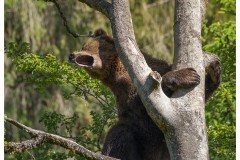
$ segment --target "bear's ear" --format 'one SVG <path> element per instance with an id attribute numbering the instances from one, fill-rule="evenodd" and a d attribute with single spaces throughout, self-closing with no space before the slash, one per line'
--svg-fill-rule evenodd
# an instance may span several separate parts
<path id="1" fill-rule="evenodd" d="M 94 33 L 94 37 L 105 36 L 108 34 L 101 28 L 97 29 Z"/>

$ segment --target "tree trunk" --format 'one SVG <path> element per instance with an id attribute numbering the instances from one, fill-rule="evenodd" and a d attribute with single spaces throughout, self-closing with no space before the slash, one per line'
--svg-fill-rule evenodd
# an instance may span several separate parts
<path id="1" fill-rule="evenodd" d="M 131 16 L 127 0 L 112 0 L 113 12 L 110 18 L 112 26 L 114 38 L 119 54 L 133 81 L 138 90 L 142 100 L 149 114 L 154 121 L 164 133 L 170 153 L 172 159 L 208 159 L 208 153 L 207 136 L 205 120 L 204 105 L 204 91 L 205 73 L 201 42 L 201 27 L 204 8 L 200 0 L 188 0 L 184 1 L 176 0 L 175 19 L 175 24 L 174 28 L 175 34 L 175 52 L 173 69 L 179 69 L 189 67 L 195 68 L 201 77 L 201 83 L 195 89 L 180 90 L 174 94 L 171 99 L 167 98 L 163 93 L 161 87 L 161 76 L 150 69 L 147 65 L 135 41 L 132 24 Z"/>
<path id="2" fill-rule="evenodd" d="M 174 60 L 173 69 L 179 69 L 189 67 L 193 67 L 201 77 L 201 82 L 197 87 L 190 89 L 183 89 L 179 90 L 170 98 L 166 97 L 161 88 L 161 75 L 151 70 L 148 66 L 136 43 L 128 0 L 112 0 L 112 4 L 104 0 L 100 1 L 94 0 L 78 0 L 96 9 L 106 15 L 110 20 L 112 28 L 114 40 L 120 57 L 130 76 L 134 84 L 137 88 L 142 101 L 149 115 L 164 133 L 170 154 L 172 159 L 194 160 L 193 159 L 205 160 L 209 158 L 208 153 L 207 137 L 204 108 L 205 104 L 204 99 L 205 72 L 201 42 L 201 27 L 205 11 L 205 0 L 175 0 L 175 23 L 174 27 L 175 35 Z"/>
<path id="3" fill-rule="evenodd" d="M 166 136 L 167 143 L 171 154 L 171 159 L 208 159 L 208 153 L 207 136 L 205 120 L 205 115 L 204 88 L 205 76 L 204 61 L 202 52 L 201 35 L 202 19 L 203 15 L 201 11 L 202 5 L 200 0 L 187 0 L 183 1 L 179 0 L 175 0 L 175 8 L 174 43 L 174 60 L 173 69 L 179 69 L 188 67 L 192 67 L 196 69 L 201 78 L 201 83 L 195 88 L 191 92 L 190 90 L 186 91 L 182 90 L 174 94 L 171 100 L 174 108 L 176 108 L 176 122 Z"/>

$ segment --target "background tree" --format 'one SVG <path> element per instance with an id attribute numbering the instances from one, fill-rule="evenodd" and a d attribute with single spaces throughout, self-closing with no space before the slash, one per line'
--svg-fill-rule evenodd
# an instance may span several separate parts
<path id="1" fill-rule="evenodd" d="M 78 48 L 80 49 L 79 44 L 83 44 L 84 38 L 75 39 L 66 33 L 66 31 L 59 16 L 51 3 L 46 4 L 38 1 L 29 1 L 5 1 L 5 43 L 7 48 L 13 51 L 13 58 L 18 70 L 17 72 L 9 59 L 5 59 L 5 112 L 8 116 L 19 120 L 25 124 L 33 126 L 41 129 L 43 124 L 47 125 L 47 128 L 62 135 L 72 133 L 72 137 L 77 139 L 81 144 L 95 151 L 100 150 L 102 138 L 105 132 L 98 132 L 103 130 L 106 131 L 106 128 L 99 127 L 107 118 L 99 116 L 103 107 L 97 107 L 100 103 L 97 99 L 90 96 L 87 91 L 79 91 L 79 86 L 86 85 L 91 82 L 91 87 L 96 89 L 93 93 L 98 95 L 105 95 L 104 100 L 110 104 L 104 115 L 107 117 L 114 107 L 114 102 L 109 92 L 102 88 L 98 82 L 92 81 L 82 75 L 68 75 L 66 71 L 61 76 L 59 73 L 59 68 L 71 70 L 66 63 L 63 66 L 62 62 L 66 58 L 66 54 Z M 226 64 L 235 64 L 235 24 L 234 20 L 235 10 L 235 1 L 215 1 L 208 4 L 207 28 L 203 29 L 209 32 L 204 37 L 205 43 L 214 42 L 214 38 L 224 33 L 226 36 L 224 40 L 219 39 L 215 39 L 215 42 L 221 42 L 222 47 L 217 45 L 212 45 L 212 49 L 215 46 L 215 50 L 207 50 L 217 53 L 229 61 L 223 64 L 223 68 L 229 68 L 223 70 L 225 77 L 223 75 L 224 88 L 223 85 L 217 94 L 217 98 L 209 103 L 207 109 L 207 118 L 210 128 L 209 132 L 210 152 L 211 157 L 218 159 L 223 157 L 235 159 L 235 131 L 235 89 L 235 66 Z M 131 10 L 134 24 L 137 42 L 149 53 L 153 53 L 157 57 L 164 56 L 170 61 L 172 53 L 172 48 L 173 2 L 169 1 L 160 2 L 156 1 L 130 1 Z M 106 28 L 110 31 L 110 27 L 106 19 L 99 13 L 82 5 L 78 2 L 71 1 L 71 3 L 62 1 L 61 5 L 71 27 L 82 33 L 88 33 L 88 31 L 99 27 Z M 30 152 L 26 152 L 15 156 L 20 157 L 33 157 L 47 158 L 72 157 L 77 156 L 69 152 L 67 154 L 60 149 L 50 149 L 50 146 L 46 145 L 39 149 Z M 37 54 L 26 54 L 20 58 L 19 49 L 27 49 L 22 47 L 16 50 L 6 44 L 11 41 L 15 41 L 19 43 L 25 41 L 30 42 L 31 48 L 30 53 L 39 53 Z M 76 79 L 71 86 L 64 76 L 70 79 L 74 77 L 85 79 L 85 83 L 77 84 Z M 230 25 L 216 25 L 209 31 L 209 25 L 215 21 L 225 22 L 230 21 Z M 15 134 L 11 135 L 8 126 L 6 126 L 6 141 L 11 141 L 12 138 L 18 139 Z M 89 115 L 91 109 L 96 112 L 92 112 L 94 123 L 84 131 L 85 127 L 82 126 L 92 121 Z M 39 126 L 39 115 L 45 111 L 58 111 L 58 113 L 52 112 L 43 114 L 41 126 Z M 73 111 L 77 111 L 78 118 L 69 122 L 67 117 L 72 117 Z M 61 93 L 68 95 L 71 93 L 70 101 L 62 98 Z M 80 95 L 85 99 L 92 103 L 88 103 L 76 97 Z M 25 139 L 25 134 L 20 133 L 20 139 Z M 84 137 L 75 137 L 85 131 Z M 43 64 L 37 68 L 33 64 L 37 63 Z M 47 54 L 48 52 L 56 55 L 58 60 L 53 56 Z M 225 13 L 218 13 L 220 7 Z M 38 75 L 47 75 L 51 78 L 42 77 Z M 218 26 L 226 29 L 221 31 Z M 14 127 L 12 133 L 17 133 Z M 158 10 L 159 4 L 162 9 Z M 229 42 L 227 47 L 225 41 Z M 44 94 L 39 92 L 44 90 Z M 71 132 L 67 128 L 72 128 Z M 36 91 L 33 87 L 40 90 Z M 59 115 L 60 112 L 65 115 Z M 33 16 L 35 20 L 33 24 Z M 225 52 L 221 51 L 225 48 Z M 80 132 L 78 128 L 82 128 Z"/>

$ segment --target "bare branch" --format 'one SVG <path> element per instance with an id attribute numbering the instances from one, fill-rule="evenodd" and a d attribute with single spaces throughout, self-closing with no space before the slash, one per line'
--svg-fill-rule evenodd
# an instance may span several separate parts
<path id="1" fill-rule="evenodd" d="M 4 152 L 7 153 L 20 153 L 25 151 L 31 149 L 35 148 L 41 145 L 45 142 L 43 136 L 38 136 L 38 137 L 28 140 L 20 142 L 8 142 L 4 147 Z"/>
<path id="2" fill-rule="evenodd" d="M 73 151 L 77 154 L 79 154 L 87 157 L 91 159 L 100 160 L 118 160 L 115 158 L 113 158 L 99 154 L 100 153 L 95 153 L 87 149 L 73 141 L 69 139 L 53 134 L 48 133 L 43 131 L 33 129 L 22 124 L 12 119 L 8 118 L 5 115 L 5 120 L 10 123 L 14 125 L 20 129 L 25 131 L 30 134 L 33 138 L 32 139 L 21 142 L 8 142 L 4 147 L 5 153 L 11 153 L 22 152 L 27 150 L 32 149 L 44 144 L 45 143 L 49 143 L 61 146 L 62 147 Z"/>
<path id="3" fill-rule="evenodd" d="M 112 7 L 111 3 L 110 3 L 105 0 L 78 0 L 78 1 L 86 4 L 90 7 L 97 10 L 98 11 L 102 13 L 108 18 L 110 19 L 110 13 L 112 9 Z"/>
<path id="4" fill-rule="evenodd" d="M 87 35 L 81 35 L 72 31 L 69 26 L 68 23 L 67 19 L 62 11 L 60 6 L 57 2 L 57 0 L 49 0 L 53 3 L 54 3 L 63 21 L 63 23 L 68 33 L 69 33 L 74 37 L 76 38 L 81 37 L 94 37 L 92 33 L 93 32 L 89 32 L 89 34 Z"/>

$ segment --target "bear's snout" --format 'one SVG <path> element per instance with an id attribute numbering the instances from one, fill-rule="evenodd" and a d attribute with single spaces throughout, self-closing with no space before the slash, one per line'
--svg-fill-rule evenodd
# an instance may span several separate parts
<path id="1" fill-rule="evenodd" d="M 75 62 L 75 54 L 73 53 L 71 53 L 68 58 L 68 61 L 71 62 Z"/>

